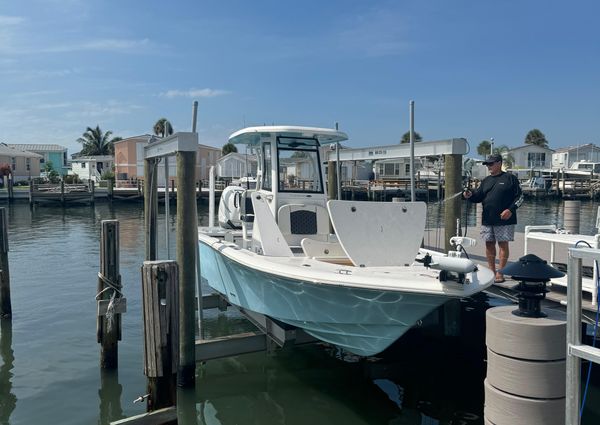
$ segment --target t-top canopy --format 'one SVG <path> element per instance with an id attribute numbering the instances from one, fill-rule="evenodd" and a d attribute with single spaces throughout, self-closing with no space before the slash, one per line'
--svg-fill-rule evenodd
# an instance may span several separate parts
<path id="1" fill-rule="evenodd" d="M 332 129 L 296 126 L 261 126 L 257 127 L 248 127 L 240 130 L 232 134 L 229 138 L 229 142 L 235 144 L 258 145 L 262 138 L 269 138 L 273 134 L 286 137 L 311 138 L 316 138 L 320 144 L 329 144 L 343 141 L 348 139 L 348 136 L 343 132 Z"/>

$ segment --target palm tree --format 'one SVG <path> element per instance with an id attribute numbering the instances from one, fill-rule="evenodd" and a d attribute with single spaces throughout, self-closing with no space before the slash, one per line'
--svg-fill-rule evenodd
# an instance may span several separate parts
<path id="1" fill-rule="evenodd" d="M 532 129 L 526 135 L 524 143 L 527 144 L 535 145 L 548 148 L 548 142 L 546 139 L 545 135 L 538 129 Z"/>
<path id="2" fill-rule="evenodd" d="M 222 154 L 225 155 L 226 155 L 233 152 L 238 152 L 237 148 L 233 143 L 229 142 L 222 147 Z"/>
<path id="3" fill-rule="evenodd" d="M 410 143 L 410 132 L 406 132 L 402 137 L 400 143 L 403 144 Z M 422 138 L 419 133 L 415 132 L 414 133 L 414 141 L 417 142 L 421 142 L 422 140 Z"/>
<path id="4" fill-rule="evenodd" d="M 477 147 L 477 153 L 484 158 L 490 153 L 491 145 L 490 141 L 486 140 L 482 140 L 480 144 Z"/>
<path id="5" fill-rule="evenodd" d="M 88 127 L 81 137 L 76 140 L 83 145 L 80 155 L 112 155 L 114 152 L 114 143 L 123 139 L 120 137 L 111 138 L 112 131 L 107 131 L 105 134 L 100 128 L 98 124 L 95 128 Z"/>
<path id="6" fill-rule="evenodd" d="M 153 131 L 155 135 L 165 137 L 173 134 L 174 132 L 173 128 L 171 124 L 165 117 L 161 118 L 155 123 L 153 127 Z"/>

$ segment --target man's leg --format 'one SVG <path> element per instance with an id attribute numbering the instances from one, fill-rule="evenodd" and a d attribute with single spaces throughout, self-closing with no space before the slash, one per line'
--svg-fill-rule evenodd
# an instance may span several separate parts
<path id="1" fill-rule="evenodd" d="M 506 265 L 509 257 L 509 242 L 507 241 L 498 241 L 499 249 L 499 270 L 503 269 Z"/>
<path id="2" fill-rule="evenodd" d="M 487 241 L 485 242 L 486 246 L 486 257 L 488 264 L 488 266 L 495 274 L 496 270 L 496 242 L 494 241 Z"/>

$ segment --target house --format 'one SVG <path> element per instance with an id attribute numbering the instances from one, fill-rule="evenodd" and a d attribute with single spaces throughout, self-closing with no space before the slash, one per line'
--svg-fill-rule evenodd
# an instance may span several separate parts
<path id="1" fill-rule="evenodd" d="M 152 136 L 147 134 L 123 139 L 114 143 L 114 171 L 116 178 L 117 186 L 121 186 L 127 181 L 135 181 L 139 179 L 143 179 L 144 173 L 144 148 Z M 196 164 L 196 181 L 208 179 L 208 175 L 209 167 L 216 164 L 217 159 L 221 157 L 221 149 L 205 145 L 198 144 Z M 163 187 L 165 180 L 164 173 L 164 163 L 162 160 L 158 165 L 158 184 Z M 169 179 L 173 181 L 176 177 L 176 170 L 175 159 L 171 157 L 169 169 Z"/>
<path id="2" fill-rule="evenodd" d="M 516 169 L 542 169 L 551 167 L 553 150 L 545 147 L 531 144 L 526 144 L 510 150 L 506 153 L 511 155 L 514 161 L 511 168 Z"/>
<path id="3" fill-rule="evenodd" d="M 556 169 L 561 168 L 571 168 L 573 164 L 578 161 L 586 161 L 596 163 L 600 162 L 600 147 L 599 147 L 591 143 L 586 144 L 557 149 L 552 155 L 552 162 L 551 167 Z"/>
<path id="4" fill-rule="evenodd" d="M 219 158 L 216 162 L 216 175 L 220 178 L 227 180 L 237 179 L 249 176 L 256 177 L 257 167 L 257 157 L 253 154 L 244 154 L 236 152 L 232 152 Z"/>
<path id="5" fill-rule="evenodd" d="M 11 145 L 3 143 L 0 143 L 0 167 L 4 164 L 10 165 L 11 170 L 14 182 L 25 180 L 28 180 L 32 177 L 39 177 L 41 171 L 40 166 L 43 156 L 32 152 L 26 151 L 11 147 Z"/>
<path id="6" fill-rule="evenodd" d="M 81 180 L 86 181 L 91 180 L 97 183 L 101 180 L 104 172 L 113 170 L 114 158 L 112 155 L 97 155 L 95 156 L 86 156 L 78 157 L 71 161 L 71 169 L 69 174 L 77 175 Z"/>
<path id="7" fill-rule="evenodd" d="M 56 144 L 8 144 L 8 146 L 19 150 L 35 153 L 42 157 L 40 161 L 42 171 L 47 163 L 52 163 L 53 169 L 61 175 L 67 175 L 68 171 L 67 148 Z"/>

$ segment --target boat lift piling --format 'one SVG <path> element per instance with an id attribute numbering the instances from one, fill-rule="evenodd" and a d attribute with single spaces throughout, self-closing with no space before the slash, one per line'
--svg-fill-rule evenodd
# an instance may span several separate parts
<path id="1" fill-rule="evenodd" d="M 151 261 L 157 260 L 157 179 L 156 164 L 159 158 L 175 155 L 177 167 L 177 218 L 176 229 L 177 263 L 179 267 L 178 279 L 179 285 L 178 291 L 179 297 L 178 305 L 179 315 L 179 363 L 177 369 L 177 384 L 181 387 L 189 387 L 194 385 L 195 371 L 195 315 L 194 296 L 196 280 L 197 220 L 195 181 L 195 168 L 198 139 L 196 133 L 180 132 L 150 143 L 145 148 L 145 214 L 146 260 Z"/>
<path id="2" fill-rule="evenodd" d="M 116 369 L 118 365 L 118 342 L 121 338 L 121 316 L 126 310 L 126 301 L 121 292 L 122 285 L 119 270 L 119 220 L 103 220 L 101 224 L 100 257 L 100 271 L 98 275 L 97 298 L 97 341 L 101 344 L 100 359 L 100 368 L 105 369 Z"/>
<path id="3" fill-rule="evenodd" d="M 6 208 L 2 207 L 0 210 L 0 319 L 5 318 L 10 318 L 12 315 L 12 311 L 10 291 L 10 278 L 8 256 L 8 228 Z"/>

